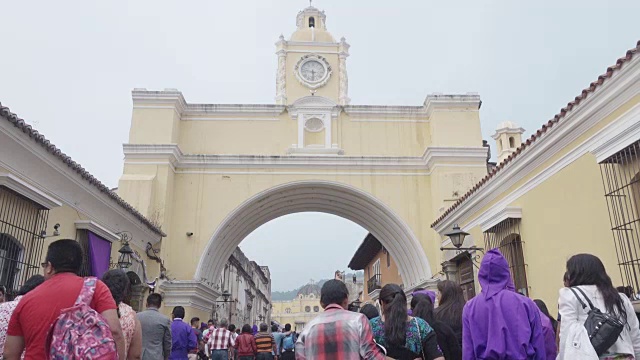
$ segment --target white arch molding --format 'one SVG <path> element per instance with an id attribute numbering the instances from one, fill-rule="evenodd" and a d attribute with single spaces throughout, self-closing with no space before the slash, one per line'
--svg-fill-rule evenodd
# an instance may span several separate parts
<path id="1" fill-rule="evenodd" d="M 277 186 L 261 192 L 248 199 L 227 216 L 214 233 L 200 258 L 194 280 L 207 279 L 209 283 L 217 283 L 228 258 L 245 237 L 260 226 L 272 220 L 285 215 L 302 212 L 321 212 L 336 215 L 357 223 L 376 237 L 393 255 L 407 291 L 415 287 L 427 283 L 432 276 L 428 259 L 419 241 L 407 224 L 384 203 L 370 194 L 352 186 L 336 182 L 324 181 L 298 181 Z"/>

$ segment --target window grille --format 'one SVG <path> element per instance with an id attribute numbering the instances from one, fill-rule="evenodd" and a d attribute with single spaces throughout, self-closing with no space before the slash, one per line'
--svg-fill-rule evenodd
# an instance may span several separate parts
<path id="1" fill-rule="evenodd" d="M 637 291 L 640 287 L 640 212 L 638 206 L 640 206 L 640 162 L 639 158 L 640 146 L 640 141 L 638 141 L 601 162 L 600 167 L 611 226 L 619 268 L 624 286 L 631 286 Z"/>
<path id="2" fill-rule="evenodd" d="M 13 298 L 24 282 L 32 276 L 41 273 L 40 265 L 42 258 L 42 253 L 44 242 L 43 234 L 46 230 L 48 217 L 48 210 L 29 199 L 5 187 L 0 186 L 0 284 L 6 287 L 9 298 Z"/>
<path id="3" fill-rule="evenodd" d="M 93 273 L 89 256 L 89 242 L 87 230 L 80 229 L 76 231 L 76 239 L 79 243 L 82 249 L 83 253 L 83 260 L 81 268 L 79 275 L 85 277 L 89 276 L 93 276 Z"/>
<path id="4" fill-rule="evenodd" d="M 490 229 L 484 232 L 484 239 L 486 250 L 498 248 L 509 264 L 511 275 L 517 291 L 527 297 L 529 292 L 527 281 L 526 270 L 526 264 L 524 259 L 523 244 L 520 233 L 520 219 L 509 218 L 501 222 Z"/>

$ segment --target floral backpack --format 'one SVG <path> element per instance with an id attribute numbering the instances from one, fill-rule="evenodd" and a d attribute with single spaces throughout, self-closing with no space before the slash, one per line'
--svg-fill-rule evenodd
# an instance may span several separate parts
<path id="1" fill-rule="evenodd" d="M 96 287 L 97 281 L 96 277 L 86 277 L 83 286 L 75 303 L 71 308 L 63 309 L 49 331 L 46 344 L 47 348 L 48 358 L 52 360 L 69 360 L 73 359 L 102 360 L 117 360 L 118 358 L 115 342 L 110 329 L 104 318 L 90 306 Z"/>

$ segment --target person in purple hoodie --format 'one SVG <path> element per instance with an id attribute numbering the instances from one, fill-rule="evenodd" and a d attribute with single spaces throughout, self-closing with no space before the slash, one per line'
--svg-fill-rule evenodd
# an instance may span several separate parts
<path id="1" fill-rule="evenodd" d="M 491 249 L 483 258 L 478 276 L 482 289 L 481 293 L 466 303 L 463 312 L 463 360 L 483 359 L 492 360 L 525 359 L 546 360 L 545 344 L 539 312 L 537 307 L 532 300 L 515 292 L 515 288 L 510 274 L 508 263 L 498 249 Z"/>
<path id="2" fill-rule="evenodd" d="M 195 354 L 198 349 L 197 337 L 191 326 L 182 320 L 185 318 L 185 309 L 181 306 L 175 306 L 172 312 L 171 334 L 172 336 L 172 348 L 171 353 L 168 359 L 171 360 L 188 360 L 190 354 Z"/>

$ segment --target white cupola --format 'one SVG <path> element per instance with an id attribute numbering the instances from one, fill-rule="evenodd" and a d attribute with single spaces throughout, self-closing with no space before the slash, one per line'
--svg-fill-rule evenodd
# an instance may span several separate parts
<path id="1" fill-rule="evenodd" d="M 499 164 L 516 151 L 522 142 L 522 135 L 525 130 L 516 123 L 510 121 L 506 121 L 499 124 L 494 135 L 491 137 L 496 140 L 496 144 L 498 159 Z"/>

